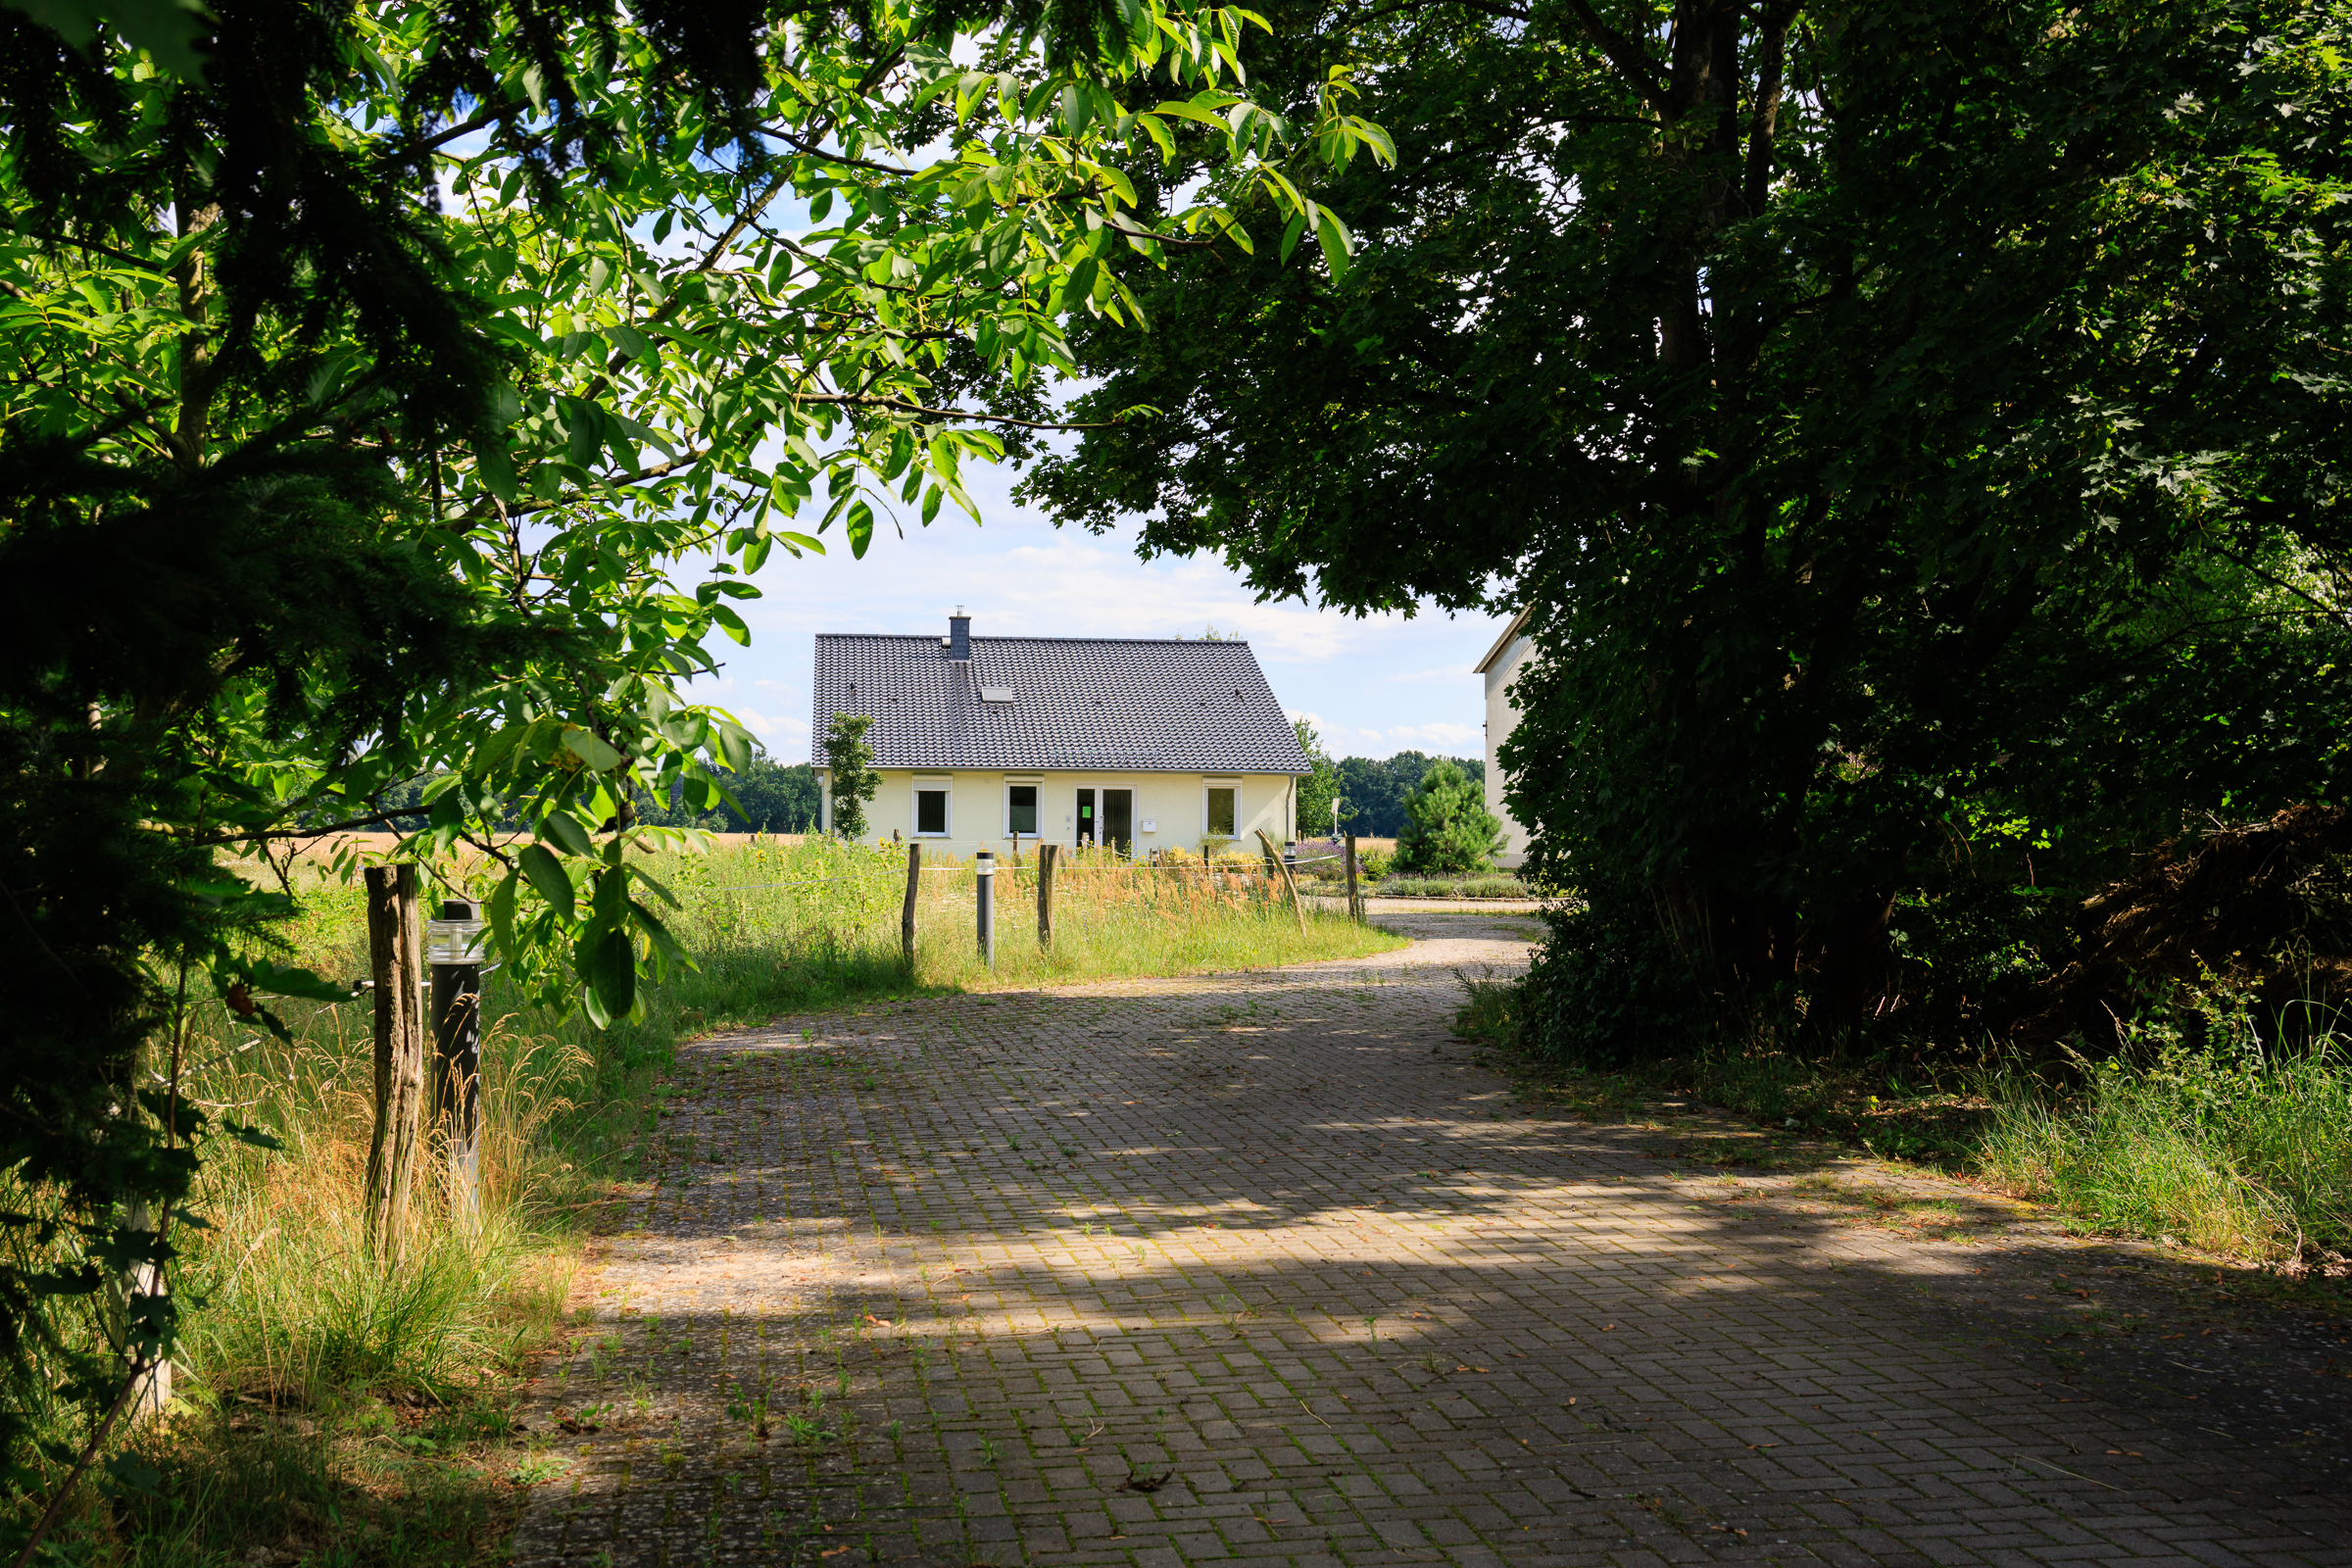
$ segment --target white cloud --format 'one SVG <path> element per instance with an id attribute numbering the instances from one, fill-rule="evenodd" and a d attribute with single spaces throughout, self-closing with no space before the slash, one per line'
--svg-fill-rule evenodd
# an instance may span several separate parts
<path id="1" fill-rule="evenodd" d="M 728 710 L 745 725 L 771 745 L 806 745 L 811 733 L 809 720 L 786 715 L 770 715 L 748 708 L 732 707 Z"/>
<path id="2" fill-rule="evenodd" d="M 1483 750 L 1484 727 L 1451 722 L 1439 721 L 1412 726 L 1394 726 L 1388 732 L 1400 749 L 1442 750 L 1449 754 L 1470 755 Z"/>

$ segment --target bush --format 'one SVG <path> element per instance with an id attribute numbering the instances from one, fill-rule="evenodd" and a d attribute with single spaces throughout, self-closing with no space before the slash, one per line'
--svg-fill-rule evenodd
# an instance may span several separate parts
<path id="1" fill-rule="evenodd" d="M 1406 820 L 1398 842 L 1397 864 L 1402 870 L 1460 873 L 1488 869 L 1506 840 L 1499 820 L 1484 807 L 1481 788 L 1450 761 L 1441 761 L 1428 770 L 1402 803 Z"/>
<path id="2" fill-rule="evenodd" d="M 1393 857 L 1386 853 L 1374 850 L 1359 851 L 1358 862 L 1361 879 L 1377 881 L 1386 876 L 1391 868 Z"/>
<path id="3" fill-rule="evenodd" d="M 1630 914 L 1631 901 L 1614 900 L 1545 909 L 1544 916 L 1550 931 L 1524 979 L 1520 1033 L 1526 1049 L 1564 1065 L 1595 1070 L 1615 1069 L 1640 1059 L 1687 1054 L 1710 1043 L 1710 1017 L 1690 984 L 1690 968 L 1646 911 Z"/>

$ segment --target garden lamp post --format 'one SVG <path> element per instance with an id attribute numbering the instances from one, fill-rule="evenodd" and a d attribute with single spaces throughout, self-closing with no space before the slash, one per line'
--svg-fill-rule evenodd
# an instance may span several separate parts
<path id="1" fill-rule="evenodd" d="M 485 927 L 477 905 L 468 899 L 444 900 L 439 917 L 426 921 L 425 955 L 430 968 L 435 1052 L 429 1087 L 434 1122 L 444 1140 L 452 1208 L 471 1216 L 478 1208 L 478 1170 L 480 1038 L 481 939 Z"/>
<path id="2" fill-rule="evenodd" d="M 976 857 L 976 908 L 978 945 L 984 963 L 993 970 L 994 954 L 993 887 L 996 871 L 994 852 L 980 850 Z"/>

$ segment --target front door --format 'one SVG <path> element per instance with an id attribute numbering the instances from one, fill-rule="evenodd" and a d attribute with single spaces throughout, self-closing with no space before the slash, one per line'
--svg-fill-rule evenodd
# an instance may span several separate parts
<path id="1" fill-rule="evenodd" d="M 1097 842 L 1097 826 L 1095 814 L 1096 793 L 1093 788 L 1079 788 L 1077 792 L 1077 819 L 1076 842 L 1081 845 L 1090 845 Z"/>
<path id="2" fill-rule="evenodd" d="M 1132 791 L 1125 789 L 1104 789 L 1102 793 L 1102 840 L 1123 855 L 1131 854 L 1132 828 Z"/>

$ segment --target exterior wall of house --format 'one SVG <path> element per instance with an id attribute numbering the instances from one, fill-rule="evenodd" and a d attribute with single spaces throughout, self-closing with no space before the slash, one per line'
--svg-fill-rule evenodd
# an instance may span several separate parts
<path id="1" fill-rule="evenodd" d="M 1504 850 L 1496 858 L 1499 865 L 1516 868 L 1521 862 L 1527 846 L 1527 835 L 1503 805 L 1503 794 L 1507 781 L 1498 760 L 1499 748 L 1515 728 L 1520 714 L 1507 696 L 1507 688 L 1532 650 L 1532 641 L 1523 634 L 1515 638 L 1485 668 L 1486 720 L 1485 727 L 1485 804 L 1501 821 L 1506 834 Z"/>
<path id="2" fill-rule="evenodd" d="M 1078 789 L 1096 790 L 1099 814 L 1103 789 L 1132 790 L 1133 850 L 1140 858 L 1152 849 L 1172 847 L 1197 855 L 1206 830 L 1207 791 L 1211 786 L 1238 788 L 1236 840 L 1254 847 L 1254 832 L 1262 828 L 1279 843 L 1295 836 L 1295 780 L 1288 774 L 1122 773 L 879 769 L 879 790 L 867 808 L 867 843 L 916 838 L 949 854 L 966 858 L 984 847 L 1004 857 L 1009 848 L 1009 786 L 1030 783 L 1038 786 L 1038 834 L 1023 834 L 1024 845 L 1047 839 L 1066 845 L 1075 843 Z M 948 831 L 941 835 L 915 833 L 916 780 L 928 788 L 945 779 L 949 796 Z M 831 825 L 829 776 L 818 768 L 827 828 Z"/>

